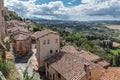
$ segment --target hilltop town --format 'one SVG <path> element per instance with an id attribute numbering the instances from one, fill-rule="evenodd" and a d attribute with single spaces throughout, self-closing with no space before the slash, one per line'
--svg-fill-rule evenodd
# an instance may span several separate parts
<path id="1" fill-rule="evenodd" d="M 63 38 L 59 32 L 54 30 L 54 31 L 39 25 L 39 24 L 29 19 L 23 19 L 19 17 L 18 16 L 18 15 L 4 7 L 4 0 L 0 0 L 0 80 L 120 80 L 120 67 L 113 67 L 109 62 L 105 61 L 102 57 L 92 53 L 92 52 L 81 49 L 75 45 L 64 45 L 65 42 Z M 114 47 L 116 47 L 120 46 L 119 44 L 114 42 Z M 71 34 L 72 30 L 67 28 L 66 27 L 66 31 L 70 31 Z M 103 42 L 109 43 L 110 41 L 109 40 L 105 41 L 105 39 Z"/>

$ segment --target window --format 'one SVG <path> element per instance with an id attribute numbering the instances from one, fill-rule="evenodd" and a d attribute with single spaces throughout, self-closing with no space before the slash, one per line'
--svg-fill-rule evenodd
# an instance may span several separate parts
<path id="1" fill-rule="evenodd" d="M 44 46 L 46 44 L 46 40 L 44 40 L 43 42 Z"/>
<path id="2" fill-rule="evenodd" d="M 47 62 L 47 68 L 49 68 L 49 64 Z"/>
<path id="3" fill-rule="evenodd" d="M 58 43 L 58 39 L 56 39 L 55 43 Z"/>
<path id="4" fill-rule="evenodd" d="M 60 78 L 61 78 L 61 74 L 60 76 L 59 72 L 57 76 Z"/>
<path id="5" fill-rule="evenodd" d="M 47 77 L 49 77 L 49 72 L 47 70 Z"/>
<path id="6" fill-rule="evenodd" d="M 4 11 L 2 9 L 2 15 L 4 18 Z"/>
<path id="7" fill-rule="evenodd" d="M 53 74 L 53 80 L 55 80 L 55 74 Z"/>
<path id="8" fill-rule="evenodd" d="M 47 44 L 50 44 L 50 40 L 48 38 Z"/>
<path id="9" fill-rule="evenodd" d="M 53 53 L 53 50 L 50 50 L 50 53 Z"/>
<path id="10" fill-rule="evenodd" d="M 91 76 L 91 72 L 89 72 L 90 77 Z"/>
<path id="11" fill-rule="evenodd" d="M 58 50 L 56 50 L 56 53 L 58 53 Z"/>

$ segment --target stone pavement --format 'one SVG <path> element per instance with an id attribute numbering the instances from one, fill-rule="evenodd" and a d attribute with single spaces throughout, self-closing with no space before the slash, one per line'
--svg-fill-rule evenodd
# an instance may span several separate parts
<path id="1" fill-rule="evenodd" d="M 34 56 L 36 52 L 35 48 L 35 44 L 33 44 L 32 47 L 32 51 L 29 55 L 25 57 L 21 57 L 15 58 L 15 65 L 21 77 L 23 77 L 23 73 L 27 66 L 28 66 L 28 75 L 31 76 L 32 76 L 32 75 L 34 72 L 33 67 L 31 61 Z M 40 80 L 40 76 L 39 73 L 35 72 L 35 78 L 34 76 L 35 80 Z"/>

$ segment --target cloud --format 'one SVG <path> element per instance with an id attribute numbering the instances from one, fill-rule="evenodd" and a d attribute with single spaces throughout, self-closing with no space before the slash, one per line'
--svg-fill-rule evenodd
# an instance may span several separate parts
<path id="1" fill-rule="evenodd" d="M 71 1 L 66 4 L 72 5 L 70 4 L 72 4 L 77 0 L 71 0 Z"/>
<path id="2" fill-rule="evenodd" d="M 34 3 L 38 0 L 30 0 L 26 1 L 20 0 L 5 0 L 5 4 L 9 9 L 14 11 L 20 15 L 20 16 L 25 17 L 31 18 L 35 17 L 42 18 L 53 19 L 70 20 L 109 20 L 107 19 L 112 20 L 120 20 L 120 1 L 118 0 L 81 0 L 81 4 L 79 5 L 68 7 L 66 7 L 62 1 L 63 0 L 59 0 L 52 2 L 54 1 L 50 1 L 49 3 L 40 4 L 36 4 Z M 77 0 L 70 0 L 72 1 L 68 4 L 71 4 Z"/>

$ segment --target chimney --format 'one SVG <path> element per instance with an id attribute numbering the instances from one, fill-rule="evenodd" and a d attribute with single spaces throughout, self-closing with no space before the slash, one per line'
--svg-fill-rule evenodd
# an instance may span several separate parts
<path id="1" fill-rule="evenodd" d="M 91 65 L 89 63 L 85 63 L 84 65 L 84 69 L 87 74 L 90 70 L 89 66 Z"/>

